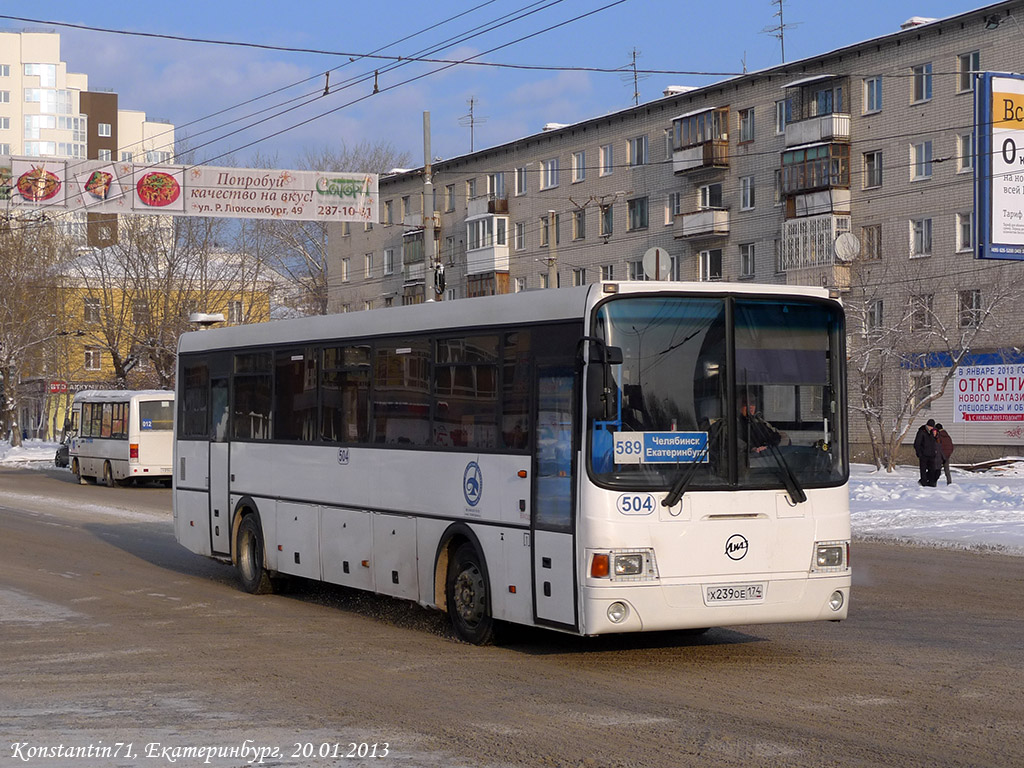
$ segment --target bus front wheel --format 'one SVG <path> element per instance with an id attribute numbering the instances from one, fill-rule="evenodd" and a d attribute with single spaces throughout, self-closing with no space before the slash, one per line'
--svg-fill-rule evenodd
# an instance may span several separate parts
<path id="1" fill-rule="evenodd" d="M 265 594 L 272 592 L 272 582 L 264 564 L 264 542 L 259 517 L 255 514 L 248 514 L 242 520 L 239 526 L 236 540 L 237 566 L 242 588 L 252 594 Z"/>
<path id="2" fill-rule="evenodd" d="M 81 473 L 80 465 L 78 459 L 74 458 L 72 461 L 71 468 L 73 474 L 81 485 L 87 485 L 88 481 Z"/>
<path id="3" fill-rule="evenodd" d="M 494 621 L 490 612 L 490 600 L 487 581 L 483 566 L 483 560 L 472 543 L 466 542 L 458 547 L 449 564 L 446 582 L 446 597 L 447 609 L 456 635 L 464 641 L 477 645 L 488 645 L 494 641 Z"/>

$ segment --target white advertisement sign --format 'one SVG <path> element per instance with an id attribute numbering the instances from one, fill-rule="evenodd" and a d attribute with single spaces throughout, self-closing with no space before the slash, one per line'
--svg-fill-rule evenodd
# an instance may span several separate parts
<path id="1" fill-rule="evenodd" d="M 148 165 L 103 161 L 57 160 L 34 158 L 0 158 L 0 199 L 17 208 L 63 212 L 174 215 L 336 222 L 372 222 L 378 219 L 378 178 L 376 174 L 229 168 L 202 166 Z"/>
<path id="2" fill-rule="evenodd" d="M 1009 364 L 1005 365 L 961 366 L 957 368 L 954 379 L 954 422 L 1024 422 L 1024 364 Z"/>

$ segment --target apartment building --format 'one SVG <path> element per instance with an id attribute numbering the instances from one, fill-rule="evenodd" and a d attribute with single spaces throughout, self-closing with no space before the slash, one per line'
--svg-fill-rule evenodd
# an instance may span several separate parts
<path id="1" fill-rule="evenodd" d="M 656 246 L 668 256 L 662 279 L 827 285 L 841 295 L 848 308 L 854 455 L 870 453 L 869 431 L 885 431 L 940 389 L 958 349 L 970 348 L 974 359 L 1023 362 L 1024 328 L 1016 319 L 1012 290 L 1021 283 L 1018 264 L 974 260 L 973 166 L 974 74 L 979 71 L 1020 72 L 1024 64 L 1024 3 L 1004 2 L 941 20 L 913 18 L 890 34 L 795 62 L 698 88 L 670 87 L 659 100 L 570 125 L 549 125 L 535 135 L 433 164 L 432 197 L 435 227 L 423 227 L 423 168 L 386 175 L 380 182 L 381 220 L 373 225 L 336 226 L 330 237 L 330 306 L 333 311 L 354 311 L 420 301 L 427 297 L 445 300 L 606 280 L 644 279 L 643 254 Z M 942 420 L 961 448 L 958 458 L 1021 450 L 1024 434 L 997 424 L 954 423 L 952 387 L 912 418 Z M 436 292 L 431 252 L 445 269 L 444 290 Z M 436 251 L 423 239 L 433 228 Z M 895 442 L 912 442 L 914 429 Z"/>

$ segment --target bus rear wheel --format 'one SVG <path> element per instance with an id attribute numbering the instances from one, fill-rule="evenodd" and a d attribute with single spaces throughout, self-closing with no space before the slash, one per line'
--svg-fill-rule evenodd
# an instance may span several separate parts
<path id="1" fill-rule="evenodd" d="M 237 567 L 242 589 L 252 594 L 267 594 L 274 590 L 269 574 L 264 566 L 264 542 L 258 514 L 248 514 L 241 520 L 236 539 Z"/>
<path id="2" fill-rule="evenodd" d="M 487 645 L 493 643 L 495 638 L 495 623 L 490 611 L 490 597 L 482 559 L 473 544 L 465 542 L 457 548 L 449 564 L 446 581 L 446 599 L 447 609 L 456 635 L 465 642 L 477 645 Z"/>
<path id="3" fill-rule="evenodd" d="M 115 479 L 112 471 L 112 467 L 109 461 L 104 463 L 103 472 L 103 481 L 106 486 L 110 488 L 113 488 L 119 484 Z"/>

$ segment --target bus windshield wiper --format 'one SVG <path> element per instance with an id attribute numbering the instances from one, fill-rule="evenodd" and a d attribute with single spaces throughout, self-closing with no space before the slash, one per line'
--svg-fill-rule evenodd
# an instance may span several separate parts
<path id="1" fill-rule="evenodd" d="M 788 463 L 785 459 L 778 445 L 772 444 L 767 447 L 780 468 L 780 475 L 788 494 L 794 505 L 807 501 L 806 494 Z"/>
<path id="2" fill-rule="evenodd" d="M 702 452 L 694 459 L 693 463 L 680 473 L 662 502 L 663 506 L 670 508 L 677 504 L 696 475 L 697 470 L 709 453 L 712 441 L 717 435 L 724 420 L 720 419 L 711 425 L 708 434 L 706 445 Z"/>

